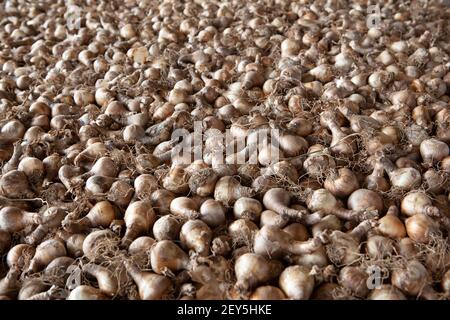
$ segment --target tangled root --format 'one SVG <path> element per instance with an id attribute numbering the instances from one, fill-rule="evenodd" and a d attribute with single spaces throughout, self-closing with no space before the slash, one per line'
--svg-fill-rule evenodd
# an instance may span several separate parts
<path id="1" fill-rule="evenodd" d="M 125 165 L 125 167 L 131 171 L 135 171 L 134 161 L 135 157 L 128 146 L 127 147 L 128 150 L 124 150 L 118 149 L 115 148 L 110 151 L 109 150 L 109 155 L 114 162 L 116 163 Z"/>
<path id="2" fill-rule="evenodd" d="M 118 289 L 113 298 L 139 299 L 139 297 L 136 286 L 134 282 L 127 272 L 124 263 L 127 260 L 132 260 L 125 251 L 118 248 L 118 241 L 108 238 L 104 238 L 99 240 L 94 248 L 95 254 L 89 259 L 85 256 L 78 258 L 74 264 L 66 271 L 67 277 L 61 279 L 61 274 L 49 274 L 42 277 L 45 283 L 55 284 L 56 283 L 60 286 L 64 287 L 68 290 L 72 290 L 75 286 L 86 285 L 97 287 L 96 281 L 86 275 L 82 270 L 84 265 L 94 263 L 110 270 L 118 285 Z"/>

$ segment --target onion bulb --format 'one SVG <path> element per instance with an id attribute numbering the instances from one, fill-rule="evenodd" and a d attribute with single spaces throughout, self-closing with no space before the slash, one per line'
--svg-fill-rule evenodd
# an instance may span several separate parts
<path id="1" fill-rule="evenodd" d="M 296 300 L 308 300 L 312 294 L 315 284 L 314 277 L 310 273 L 310 269 L 303 266 L 296 265 L 287 267 L 281 274 L 279 280 L 280 289 L 281 288 L 288 298 Z"/>

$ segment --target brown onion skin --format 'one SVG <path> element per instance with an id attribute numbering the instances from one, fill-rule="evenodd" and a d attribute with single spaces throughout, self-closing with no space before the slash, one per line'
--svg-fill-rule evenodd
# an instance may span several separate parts
<path id="1" fill-rule="evenodd" d="M 291 235 L 292 238 L 297 241 L 305 241 L 309 239 L 309 236 L 307 228 L 302 224 L 298 223 L 292 223 L 287 226 L 283 228 L 283 231 Z"/>
<path id="2" fill-rule="evenodd" d="M 121 208 L 126 208 L 130 203 L 134 194 L 134 190 L 130 184 L 126 181 L 119 181 L 114 182 L 109 189 L 107 199 L 118 207 Z"/>
<path id="3" fill-rule="evenodd" d="M 418 248 L 415 241 L 408 237 L 405 237 L 400 240 L 397 244 L 397 250 L 401 256 L 402 256 L 408 259 L 412 259 L 418 256 L 419 252 Z"/>
<path id="4" fill-rule="evenodd" d="M 96 278 L 98 286 L 102 292 L 110 296 L 113 296 L 117 294 L 119 289 L 119 283 L 117 273 L 113 272 L 107 268 L 99 265 L 93 264 L 87 264 L 82 266 L 83 272 L 84 272 Z"/>
<path id="5" fill-rule="evenodd" d="M 83 243 L 87 235 L 83 234 L 72 234 L 66 241 L 66 245 L 68 254 L 73 257 L 76 258 L 81 257 L 83 254 Z"/>
<path id="6" fill-rule="evenodd" d="M 258 200 L 251 198 L 241 197 L 234 203 L 233 210 L 235 218 L 239 219 L 240 218 L 248 219 L 254 221 L 258 221 L 263 208 L 261 204 Z"/>
<path id="7" fill-rule="evenodd" d="M 420 152 L 423 159 L 425 163 L 431 164 L 440 161 L 449 155 L 449 146 L 445 143 L 436 139 L 428 139 L 423 141 L 420 145 Z"/>
<path id="8" fill-rule="evenodd" d="M 289 221 L 288 220 L 283 218 L 278 214 L 275 212 L 271 210 L 266 210 L 261 213 L 260 222 L 260 227 L 262 227 L 265 225 L 271 225 L 276 226 L 282 228 L 287 225 Z"/>
<path id="9" fill-rule="evenodd" d="M 291 196 L 289 192 L 281 188 L 272 188 L 266 192 L 263 199 L 263 203 L 266 208 L 273 211 L 277 213 L 281 216 L 286 219 L 300 219 L 304 216 L 306 212 L 293 209 L 290 208 L 289 205 L 291 201 Z"/>
<path id="10" fill-rule="evenodd" d="M 262 286 L 255 289 L 255 290 L 250 297 L 250 300 L 282 300 L 286 299 L 286 297 L 282 290 L 276 287 L 272 286 Z"/>
<path id="11" fill-rule="evenodd" d="M 342 230 L 343 225 L 340 219 L 334 215 L 327 215 L 312 227 L 312 235 L 314 236 L 326 230 L 331 230 L 329 231 L 336 230 Z"/>
<path id="12" fill-rule="evenodd" d="M 91 209 L 87 215 L 82 218 L 78 220 L 72 220 L 67 215 L 62 224 L 65 230 L 71 232 L 82 232 L 91 227 L 109 227 L 112 222 L 116 219 L 117 215 L 117 211 L 115 207 L 108 201 L 100 201 L 95 204 Z"/>
<path id="13" fill-rule="evenodd" d="M 149 265 L 150 261 L 150 253 L 156 242 L 152 237 L 146 236 L 141 236 L 136 239 L 132 242 L 128 248 L 128 253 L 139 266 Z"/>
<path id="14" fill-rule="evenodd" d="M 416 214 L 423 214 L 437 216 L 439 212 L 438 208 L 434 207 L 430 198 L 425 193 L 421 192 L 411 192 L 402 199 L 401 206 L 401 212 L 405 215 L 410 217 Z"/>
<path id="15" fill-rule="evenodd" d="M 174 215 L 179 217 L 183 219 L 195 219 L 201 214 L 198 212 L 199 206 L 192 198 L 184 197 L 179 197 L 172 200 L 170 206 L 170 212 Z"/>
<path id="16" fill-rule="evenodd" d="M 75 261 L 72 257 L 62 256 L 55 259 L 47 265 L 47 266 L 44 270 L 44 274 L 49 275 L 56 275 L 60 277 L 65 280 L 68 275 L 67 270 Z"/>
<path id="17" fill-rule="evenodd" d="M 377 260 L 384 259 L 393 254 L 394 248 L 393 241 L 386 237 L 379 235 L 369 235 L 366 244 L 366 251 L 371 258 Z"/>

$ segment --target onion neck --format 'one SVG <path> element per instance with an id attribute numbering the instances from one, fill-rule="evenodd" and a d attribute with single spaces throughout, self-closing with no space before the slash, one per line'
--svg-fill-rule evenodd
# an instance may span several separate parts
<path id="1" fill-rule="evenodd" d="M 351 120 L 356 116 L 347 106 L 343 105 L 338 107 L 340 113 L 350 121 Z"/>
<path id="2" fill-rule="evenodd" d="M 393 205 L 389 207 L 387 211 L 386 215 L 390 215 L 398 217 L 399 210 L 398 210 L 397 206 Z"/>
<path id="3" fill-rule="evenodd" d="M 330 121 L 327 121 L 328 128 L 329 128 L 332 134 L 332 141 L 330 145 L 331 147 L 335 147 L 336 146 L 347 136 L 341 129 L 335 121 Z"/>
<path id="4" fill-rule="evenodd" d="M 22 147 L 20 143 L 16 143 L 14 146 L 14 149 L 13 154 L 9 161 L 5 164 L 2 170 L 2 171 L 4 174 L 12 170 L 13 170 L 17 169 L 19 162 L 19 160 L 23 153 Z"/>

